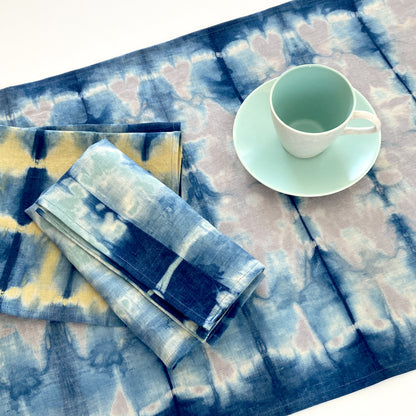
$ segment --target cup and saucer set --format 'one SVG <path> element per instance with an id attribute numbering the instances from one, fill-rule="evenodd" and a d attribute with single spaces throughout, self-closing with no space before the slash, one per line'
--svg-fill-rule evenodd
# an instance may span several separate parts
<path id="1" fill-rule="evenodd" d="M 234 146 L 241 163 L 252 176 L 267 187 L 285 194 L 304 197 L 315 197 L 328 195 L 344 190 L 359 181 L 371 169 L 379 153 L 381 141 L 380 123 L 373 108 L 363 95 L 352 87 L 348 80 L 341 74 L 333 69 L 322 65 L 310 64 L 292 68 L 277 78 L 264 83 L 252 92 L 244 101 L 238 111 L 234 122 L 233 133 Z"/>

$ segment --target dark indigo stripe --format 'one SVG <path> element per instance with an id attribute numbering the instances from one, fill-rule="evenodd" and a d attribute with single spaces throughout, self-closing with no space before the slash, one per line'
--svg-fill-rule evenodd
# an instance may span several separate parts
<path id="1" fill-rule="evenodd" d="M 11 243 L 6 263 L 1 276 L 0 281 L 0 291 L 5 291 L 8 287 L 10 277 L 17 260 L 22 239 L 22 233 L 16 232 L 13 237 L 12 243 Z M 0 303 L 4 299 L 0 296 Z"/>
<path id="2" fill-rule="evenodd" d="M 67 282 L 66 286 L 63 293 L 63 297 L 64 299 L 68 299 L 71 296 L 72 292 L 72 286 L 74 275 L 74 274 L 76 271 L 75 267 L 71 264 L 71 266 Z"/>
<path id="3" fill-rule="evenodd" d="M 221 409 L 221 402 L 220 395 L 217 390 L 215 386 L 214 375 L 212 369 L 212 364 L 208 356 L 206 348 L 201 348 L 202 354 L 203 352 L 204 361 L 201 361 L 201 365 L 204 364 L 204 369 L 201 368 L 201 373 L 203 372 L 206 378 L 211 390 L 213 397 L 213 404 L 210 406 L 211 414 L 215 414 L 219 413 L 213 409 Z M 187 414 L 192 414 L 191 412 Z M 190 410 L 192 411 L 192 407 Z"/>
<path id="4" fill-rule="evenodd" d="M 74 81 L 72 87 L 73 85 L 73 91 L 76 92 L 79 98 L 83 108 L 85 115 L 85 119 L 83 123 L 84 124 L 88 123 L 90 118 L 90 114 L 89 114 L 87 106 L 86 101 L 83 95 L 83 85 L 80 81 L 78 76 L 77 71 L 72 71 L 71 74 L 73 74 Z"/>
<path id="5" fill-rule="evenodd" d="M 181 408 L 175 393 L 175 390 L 170 373 L 169 374 L 169 369 L 162 363 L 163 370 L 166 377 L 166 378 L 172 397 L 173 406 L 175 410 L 175 415 L 180 416 L 181 414 L 180 408 L 181 410 Z M 169 409 L 169 411 L 173 410 L 174 409 Z"/>
<path id="6" fill-rule="evenodd" d="M 278 377 L 278 370 L 271 359 L 268 353 L 267 347 L 255 323 L 249 310 L 249 305 L 244 305 L 241 309 L 246 320 L 252 337 L 256 346 L 256 348 L 260 355 L 262 359 L 263 364 L 270 378 L 271 383 L 273 392 L 276 397 L 276 399 L 282 404 L 278 407 L 285 410 L 281 413 L 286 415 L 290 413 L 285 403 L 280 400 L 283 397 L 285 397 L 284 391 L 285 391 L 284 385 L 281 382 Z"/>
<path id="7" fill-rule="evenodd" d="M 207 29 L 207 34 L 210 41 L 211 47 L 215 53 L 216 58 L 222 74 L 224 75 L 225 81 L 226 84 L 231 87 L 235 95 L 242 104 L 243 99 L 238 90 L 231 75 L 231 72 L 226 63 L 224 59 L 222 58 L 221 53 L 222 52 L 218 46 L 214 34 L 215 32 L 211 29 Z"/>
<path id="8" fill-rule="evenodd" d="M 3 90 L 4 99 L 5 103 L 5 109 L 6 117 L 8 121 L 8 125 L 11 126 L 16 126 L 16 124 L 15 119 L 13 115 L 14 113 L 11 108 L 10 102 L 9 93 L 10 88 L 7 88 Z"/>
<path id="9" fill-rule="evenodd" d="M 88 402 L 82 393 L 82 390 L 74 364 L 74 352 L 69 343 L 65 324 L 60 322 L 50 322 L 47 326 L 45 334 L 46 340 L 46 344 L 48 347 L 48 362 L 46 370 L 52 372 L 56 376 L 62 398 L 62 414 L 67 415 L 88 416 L 90 413 L 88 409 Z"/>
<path id="10" fill-rule="evenodd" d="M 386 187 L 380 184 L 377 179 L 375 173 L 375 168 L 373 168 L 367 173 L 367 177 L 372 181 L 374 186 L 373 191 L 374 192 L 378 195 L 385 205 L 387 207 L 391 206 L 392 205 L 388 197 Z"/>
<path id="11" fill-rule="evenodd" d="M 361 16 L 357 7 L 355 0 L 352 0 L 355 8 L 354 12 L 358 21 L 362 28 L 362 32 L 366 34 L 369 38 L 380 54 L 383 59 L 394 74 L 397 79 L 400 83 L 406 90 L 414 101 L 416 102 L 416 98 L 413 94 L 412 90 L 410 88 L 407 84 L 404 77 L 397 73 L 394 69 L 394 67 L 387 55 L 380 46 L 377 41 L 377 36 L 369 27 Z"/>
<path id="12" fill-rule="evenodd" d="M 20 201 L 17 211 L 16 215 L 16 219 L 19 225 L 27 225 L 32 221 L 30 217 L 25 213 L 25 209 L 26 209 L 33 204 L 45 188 L 48 180 L 47 169 L 41 168 L 32 167 L 27 170 L 27 172 Z"/>
<path id="13" fill-rule="evenodd" d="M 46 157 L 47 151 L 45 143 L 45 130 L 43 129 L 36 129 L 34 137 L 34 140 L 32 150 L 32 157 L 37 163 L 40 159 L 44 159 Z"/>
<path id="14" fill-rule="evenodd" d="M 166 120 L 160 120 L 163 122 L 170 122 L 169 111 L 168 112 L 169 106 L 160 98 L 163 96 L 163 92 L 157 92 L 156 87 L 157 83 L 155 82 L 150 83 L 150 88 L 154 90 L 154 94 L 152 94 L 152 101 L 157 99 L 158 103 L 158 109 L 161 109 Z M 143 68 L 150 77 L 151 77 L 151 67 L 146 56 L 146 52 L 140 50 L 141 54 L 137 54 L 137 58 L 142 61 L 140 62 Z M 173 101 L 172 104 L 173 107 Z"/>
<path id="15" fill-rule="evenodd" d="M 391 214 L 390 221 L 393 225 L 396 231 L 399 236 L 404 242 L 408 250 L 412 255 L 416 254 L 416 246 L 415 242 L 412 237 L 414 233 L 412 229 L 408 226 L 405 219 L 401 216 L 397 214 Z"/>
<path id="16" fill-rule="evenodd" d="M 143 146 L 141 150 L 141 157 L 143 161 L 148 161 L 149 159 L 151 143 L 152 143 L 152 139 L 156 136 L 150 134 L 146 134 L 144 139 Z"/>
<path id="17" fill-rule="evenodd" d="M 128 229 L 123 240 L 119 242 L 116 249 L 110 244 L 110 258 L 126 271 L 131 280 L 140 285 L 145 285 L 151 289 L 155 289 L 160 279 L 174 262 L 178 259 L 177 255 L 158 241 L 143 231 L 129 223 L 124 222 Z M 221 291 L 229 291 L 225 286 L 200 270 L 195 266 L 182 259 L 172 274 L 168 287 L 163 293 L 165 300 L 186 316 L 198 324 L 202 325 L 216 303 L 217 294 Z M 198 284 L 194 285 L 195 279 L 198 279 Z M 107 242 L 102 242 L 107 245 Z"/>
<path id="18" fill-rule="evenodd" d="M 409 253 L 413 256 L 416 252 L 416 244 L 412 236 L 414 232 L 409 226 L 406 221 L 403 215 L 395 214 L 395 213 L 390 216 L 389 221 L 395 229 L 396 234 L 398 238 L 402 239 Z M 375 172 L 375 167 L 367 174 L 372 181 L 374 186 L 373 190 L 382 200 L 386 207 L 394 206 L 393 205 L 389 198 L 387 193 L 388 187 L 381 184 L 377 179 Z M 414 264 L 413 260 L 411 264 Z"/>
<path id="19" fill-rule="evenodd" d="M 289 195 L 288 196 L 289 200 L 296 211 L 302 225 L 310 240 L 315 246 L 315 253 L 314 253 L 322 264 L 329 278 L 337 295 L 341 302 L 352 324 L 356 324 L 355 318 L 347 301 L 346 302 L 346 297 L 342 292 L 336 279 L 336 275 L 331 272 L 325 259 L 322 251 L 312 235 L 305 222 L 299 210 L 294 197 Z M 357 325 L 356 330 L 359 340 L 365 348 L 365 351 L 368 357 L 371 359 L 373 367 L 376 371 L 382 371 L 383 369 L 379 363 L 358 326 Z"/>
<path id="20" fill-rule="evenodd" d="M 181 122 L 152 122 L 154 123 L 149 123 L 133 124 L 127 125 L 127 132 L 147 132 L 151 133 L 164 132 L 169 132 L 180 131 L 181 127 Z"/>
<path id="21" fill-rule="evenodd" d="M 192 205 L 195 210 L 197 205 L 198 209 L 198 213 L 215 227 L 217 222 L 217 216 L 215 211 L 213 208 L 221 198 L 220 194 L 212 189 L 210 187 L 201 172 L 197 171 L 188 171 L 187 177 L 181 179 L 187 182 L 187 197 L 186 202 L 191 205 Z M 183 163 L 189 166 L 189 162 L 187 161 L 188 153 L 184 151 L 183 156 Z M 210 199 L 211 203 L 207 203 Z M 196 204 L 193 204 L 194 200 Z"/>
<path id="22" fill-rule="evenodd" d="M 285 17 L 285 13 L 277 9 L 275 15 L 277 19 L 279 26 L 277 29 L 281 34 L 283 42 L 283 51 L 286 62 L 286 66 L 307 64 L 313 62 L 313 60 L 317 54 L 312 49 L 299 35 L 297 31 L 289 22 Z M 293 7 L 289 2 L 288 7 Z M 286 36 L 288 32 L 290 35 Z"/>

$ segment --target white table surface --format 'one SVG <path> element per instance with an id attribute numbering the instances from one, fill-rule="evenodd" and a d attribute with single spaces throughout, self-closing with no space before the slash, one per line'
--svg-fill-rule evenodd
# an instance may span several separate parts
<path id="1" fill-rule="evenodd" d="M 243 16 L 283 3 L 283 0 L 211 0 L 202 2 L 197 0 L 152 0 L 144 2 L 135 0 L 0 0 L 0 88 L 41 79 L 92 64 L 168 40 L 212 25 Z M 296 416 L 388 416 L 416 415 L 416 370 L 351 394 L 296 413 Z"/>

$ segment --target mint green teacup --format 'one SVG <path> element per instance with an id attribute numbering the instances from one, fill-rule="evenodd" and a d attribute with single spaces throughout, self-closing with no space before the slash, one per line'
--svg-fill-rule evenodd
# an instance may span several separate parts
<path id="1" fill-rule="evenodd" d="M 339 135 L 366 134 L 375 133 L 380 130 L 380 121 L 375 115 L 367 111 L 355 111 L 356 103 L 353 88 L 347 79 L 340 73 L 331 68 L 322 65 L 310 64 L 295 67 L 282 74 L 273 84 L 270 95 L 270 105 L 273 122 L 278 136 L 284 148 L 293 155 L 300 158 L 307 158 L 315 156 L 323 152 Z M 366 127 L 347 127 L 347 123 L 351 120 L 356 118 L 370 120 L 374 126 Z"/>

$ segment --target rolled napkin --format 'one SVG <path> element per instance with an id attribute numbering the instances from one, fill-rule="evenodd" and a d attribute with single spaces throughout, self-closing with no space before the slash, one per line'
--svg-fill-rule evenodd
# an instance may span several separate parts
<path id="1" fill-rule="evenodd" d="M 196 212 L 174 192 L 130 159 L 108 141 L 102 140 L 88 148 L 78 161 L 26 211 L 100 294 L 125 324 L 145 343 L 152 349 L 167 366 L 172 367 L 199 341 L 209 341 L 222 331 L 224 319 L 247 299 L 261 279 L 264 266 L 230 239 L 222 234 Z"/>

